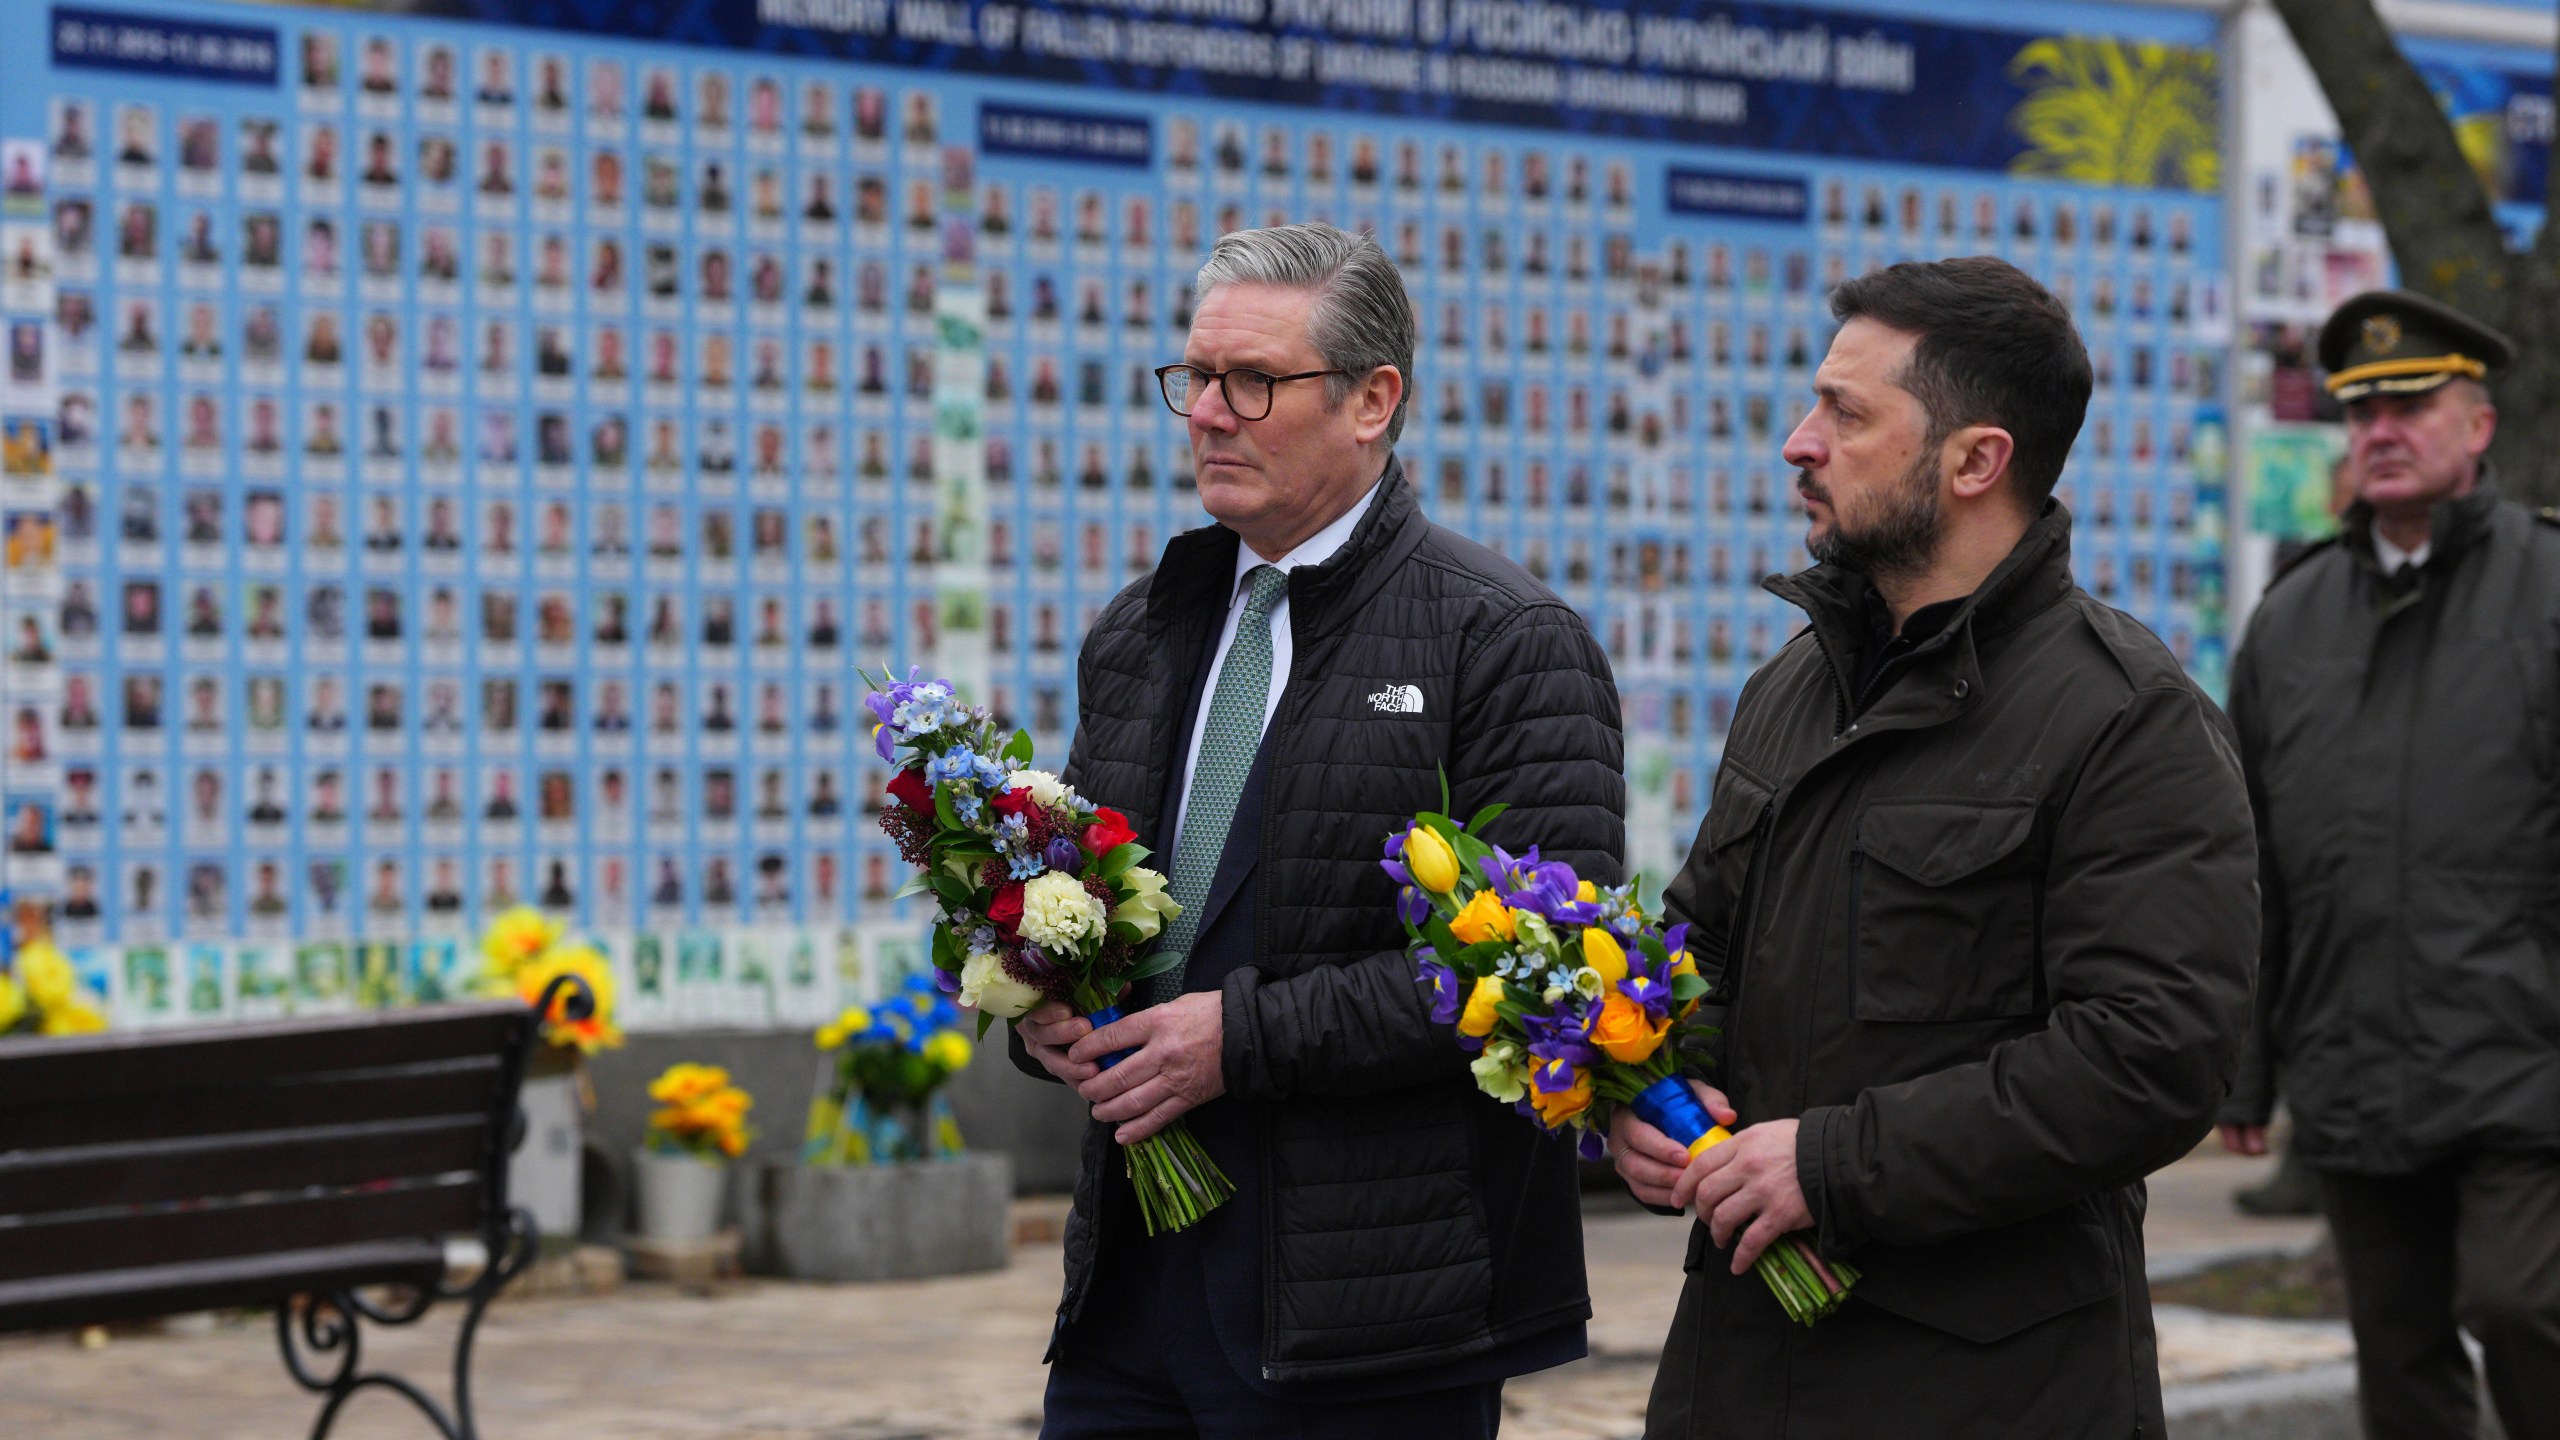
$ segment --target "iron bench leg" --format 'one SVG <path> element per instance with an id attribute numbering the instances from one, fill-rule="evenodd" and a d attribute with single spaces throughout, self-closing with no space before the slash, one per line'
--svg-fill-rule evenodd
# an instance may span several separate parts
<path id="1" fill-rule="evenodd" d="M 455 1292 L 439 1286 L 414 1292 L 402 1307 L 384 1308 L 352 1288 L 294 1297 L 276 1310 L 278 1341 L 286 1369 L 298 1385 L 325 1398 L 311 1433 L 311 1440 L 325 1440 L 346 1401 L 361 1389 L 379 1388 L 401 1396 L 418 1409 L 444 1440 L 478 1440 L 470 1387 L 475 1333 L 491 1300 L 529 1264 L 535 1254 L 535 1231 L 528 1211 L 516 1210 L 490 1250 L 489 1260 L 471 1284 Z M 454 1409 L 449 1413 L 417 1385 L 398 1375 L 362 1370 L 362 1322 L 400 1326 L 418 1321 L 439 1299 L 463 1299 L 465 1304 L 453 1360 Z"/>

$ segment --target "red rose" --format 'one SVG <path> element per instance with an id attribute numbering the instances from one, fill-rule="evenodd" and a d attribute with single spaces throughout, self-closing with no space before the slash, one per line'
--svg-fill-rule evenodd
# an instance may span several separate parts
<path id="1" fill-rule="evenodd" d="M 1028 786 L 998 791 L 989 801 L 999 813 L 1007 815 L 1023 815 L 1027 817 L 1040 808 Z"/>
<path id="2" fill-rule="evenodd" d="M 913 769 L 901 769 L 886 786 L 886 792 L 909 808 L 921 811 L 932 811 L 934 807 L 933 790 L 920 771 Z"/>
<path id="3" fill-rule="evenodd" d="M 1099 808 L 1094 821 L 1086 826 L 1080 838 L 1085 848 L 1097 857 L 1104 855 L 1117 846 L 1132 841 L 1136 838 L 1134 830 L 1121 813 L 1109 808 Z"/>
<path id="4" fill-rule="evenodd" d="M 1019 883 L 1008 883 L 998 888 L 986 911 L 989 921 L 1009 940 L 1018 938 L 1018 929 L 1023 913 L 1024 886 Z"/>

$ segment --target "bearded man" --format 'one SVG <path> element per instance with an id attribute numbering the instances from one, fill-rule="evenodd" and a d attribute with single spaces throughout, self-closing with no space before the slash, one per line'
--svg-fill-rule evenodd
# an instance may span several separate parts
<path id="1" fill-rule="evenodd" d="M 2068 512 L 2052 498 L 2092 390 L 2091 364 L 2063 306 L 2025 274 L 1994 258 L 1892 265 L 1834 292 L 1839 329 L 1813 381 L 1817 403 L 1784 446 L 1807 507 L 1813 569 L 1768 583 L 1811 621 L 1744 689 L 1697 844 L 1665 897 L 1724 1008 L 1709 1109 L 1738 1135 L 1694 1157 L 1624 1110 L 1611 1137 L 1621 1175 L 1646 1203 L 1695 1210 L 1684 1291 L 1650 1402 L 1648 1437 L 2120 1437 L 2164 1433 L 2140 1225 L 2146 1174 L 2187 1153 L 2209 1129 L 2236 1062 L 2258 929 L 2251 819 L 2229 724 L 2155 636 L 2073 585 Z M 1800 1229 L 1864 1275 L 1841 1310 L 1808 1329 L 1794 1326 L 1749 1267 L 1770 1242 Z"/>

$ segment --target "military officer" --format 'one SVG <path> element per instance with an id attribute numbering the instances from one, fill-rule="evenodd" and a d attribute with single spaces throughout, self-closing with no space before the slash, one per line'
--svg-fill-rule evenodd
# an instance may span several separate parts
<path id="1" fill-rule="evenodd" d="M 2560 1437 L 2560 790 L 2560 527 L 2501 497 L 2487 454 L 2499 418 L 2484 382 L 2513 356 L 2509 340 L 2459 310 L 2411 293 L 2381 290 L 2350 299 L 2323 327 L 2318 354 L 2345 412 L 2356 494 L 2336 539 L 2308 551 L 2270 585 L 2234 662 L 2231 701 L 2259 837 L 2264 936 L 2250 1051 L 2221 1119 L 2226 1147 L 2261 1154 L 2279 1066 L 2299 1154 L 2315 1171 L 2344 1269 L 2367 1435 L 2383 1440 L 2474 1436 L 2479 1401 L 2458 1326 L 2482 1343 L 2489 1391 L 2510 1437 Z"/>

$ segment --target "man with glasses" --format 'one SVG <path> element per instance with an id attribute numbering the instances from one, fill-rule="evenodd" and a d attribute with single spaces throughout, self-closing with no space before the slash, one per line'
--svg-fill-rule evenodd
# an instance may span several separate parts
<path id="1" fill-rule="evenodd" d="M 1457 814 L 1508 801 L 1486 840 L 1568 862 L 1601 885 L 1617 881 L 1624 835 L 1618 702 L 1606 661 L 1581 618 L 1515 564 L 1429 522 L 1393 454 L 1410 390 L 1416 325 L 1402 279 L 1375 240 L 1316 224 L 1231 233 L 1211 253 L 1181 361 L 1157 372 L 1168 406 L 1187 419 L 1200 500 L 1217 524 L 1174 537 L 1155 570 L 1105 607 L 1080 651 L 1078 728 L 1066 776 L 1085 795 L 1128 815 L 1183 908 L 1158 943 L 1185 959 L 1122 1002 L 1129 1015 L 1099 1030 L 1052 1003 L 1014 1026 L 1014 1063 L 1072 1086 L 1094 1106 L 1070 1223 L 1044 1436 L 1493 1436 L 1503 1379 L 1582 1356 L 1587 1303 L 1572 1150 L 1477 1094 L 1451 1033 L 1430 1021 L 1377 860 L 1380 838 L 1416 811 L 1441 808 L 1444 772 Z M 1147 1236 L 1114 1145 L 1151 1135 L 1180 1115 L 1236 1187 L 1236 1196 L 1188 1231 Z"/>

